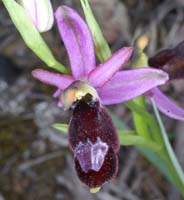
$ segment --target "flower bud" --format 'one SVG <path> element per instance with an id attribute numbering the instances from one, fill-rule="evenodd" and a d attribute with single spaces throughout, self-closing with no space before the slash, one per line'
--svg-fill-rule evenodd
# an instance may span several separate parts
<path id="1" fill-rule="evenodd" d="M 52 27 L 54 20 L 53 11 L 52 6 L 50 0 L 20 0 L 20 4 L 24 7 L 31 20 L 38 30 L 40 32 L 44 32 L 48 31 Z"/>
<path id="2" fill-rule="evenodd" d="M 178 79 L 184 78 L 184 40 L 177 45 L 177 46 L 173 48 L 167 49 L 162 50 L 159 52 L 154 56 L 150 58 L 149 58 L 148 62 L 150 67 L 161 69 L 169 74 L 169 80 Z"/>

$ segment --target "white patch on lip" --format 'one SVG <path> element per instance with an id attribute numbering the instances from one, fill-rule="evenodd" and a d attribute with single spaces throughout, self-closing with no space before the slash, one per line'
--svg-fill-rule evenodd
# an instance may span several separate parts
<path id="1" fill-rule="evenodd" d="M 80 142 L 76 148 L 75 151 L 75 156 L 78 160 L 83 171 L 86 173 L 90 170 L 93 170 L 98 172 L 101 168 L 104 162 L 104 160 L 108 150 L 108 146 L 106 143 L 102 142 L 100 138 L 98 137 L 97 136 L 97 140 L 94 144 L 88 139 L 86 143 L 84 143 Z"/>

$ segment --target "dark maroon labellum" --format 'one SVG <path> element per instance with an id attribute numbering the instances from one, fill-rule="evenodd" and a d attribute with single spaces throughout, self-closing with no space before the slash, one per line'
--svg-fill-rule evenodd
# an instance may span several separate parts
<path id="1" fill-rule="evenodd" d="M 174 48 L 172 49 L 165 49 L 159 52 L 154 56 L 150 58 L 149 58 L 148 62 L 151 67 L 157 68 L 161 69 L 169 74 L 169 76 L 170 80 L 175 79 L 179 79 L 184 77 L 184 41 L 180 43 Z"/>
<path id="2" fill-rule="evenodd" d="M 70 121 L 69 128 L 69 141 L 71 149 L 74 153 L 75 161 L 75 165 L 76 171 L 81 181 L 87 185 L 91 188 L 96 188 L 102 186 L 106 182 L 113 178 L 117 172 L 117 155 L 116 155 L 119 150 L 119 143 L 117 134 L 115 128 L 111 119 L 109 115 L 105 109 L 101 106 L 98 100 L 93 101 L 91 95 L 88 94 L 80 100 L 76 101 L 71 108 L 73 113 Z"/>

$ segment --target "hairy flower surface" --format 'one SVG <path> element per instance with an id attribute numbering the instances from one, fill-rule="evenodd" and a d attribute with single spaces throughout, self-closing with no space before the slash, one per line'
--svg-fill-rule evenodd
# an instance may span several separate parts
<path id="1" fill-rule="evenodd" d="M 80 100 L 77 100 L 72 108 L 73 112 L 69 125 L 69 139 L 71 148 L 74 152 L 75 162 L 76 171 L 81 181 L 83 182 L 91 188 L 99 188 L 105 182 L 110 180 L 116 175 L 118 166 L 117 165 L 118 162 L 116 153 L 117 154 L 119 150 L 119 143 L 117 133 L 112 121 L 109 115 L 103 106 L 99 102 L 96 98 L 94 101 L 91 95 L 88 94 Z"/>
<path id="2" fill-rule="evenodd" d="M 115 128 L 109 115 L 102 105 L 110 105 L 120 103 L 134 98 L 148 91 L 152 88 L 165 83 L 168 79 L 167 73 L 161 71 L 163 70 L 146 68 L 131 70 L 119 71 L 128 61 L 132 53 L 132 47 L 124 47 L 115 53 L 103 63 L 96 66 L 95 55 L 93 41 L 91 34 L 86 24 L 76 11 L 66 6 L 62 6 L 57 9 L 55 15 L 60 34 L 68 53 L 72 75 L 64 75 L 40 69 L 33 70 L 32 75 L 37 79 L 47 84 L 57 87 L 54 97 L 59 98 L 58 106 L 62 106 L 66 109 L 70 108 L 72 111 L 72 115 L 69 126 L 69 144 L 74 154 L 76 171 L 81 181 L 96 191 L 106 182 L 110 180 L 116 175 L 117 169 L 117 155 L 119 148 L 119 143 Z"/>
<path id="3" fill-rule="evenodd" d="M 159 52 L 154 56 L 150 58 L 149 59 L 149 65 L 154 68 L 161 69 L 169 74 L 169 78 L 170 82 L 172 80 L 184 78 L 184 41 L 180 43 L 175 47 L 170 49 L 165 49 Z M 153 88 L 148 94 L 155 100 L 156 104 L 160 111 L 172 118 L 177 119 L 175 120 L 180 120 L 184 121 L 184 109 L 180 107 L 177 105 L 161 92 L 158 88 Z"/>

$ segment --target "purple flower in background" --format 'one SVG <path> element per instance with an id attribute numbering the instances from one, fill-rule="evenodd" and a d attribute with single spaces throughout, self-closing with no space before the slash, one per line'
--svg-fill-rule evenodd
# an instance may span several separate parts
<path id="1" fill-rule="evenodd" d="M 175 47 L 171 49 L 165 49 L 159 52 L 154 56 L 150 58 L 149 59 L 149 66 L 153 67 L 154 68 L 161 69 L 169 74 L 169 81 L 173 80 L 178 79 L 184 78 L 184 41 L 180 43 Z M 177 105 L 161 92 L 158 88 L 154 88 L 147 94 L 149 95 L 155 100 L 156 104 L 160 111 L 172 118 L 184 121 L 184 109 L 183 109 Z"/>
<path id="2" fill-rule="evenodd" d="M 125 47 L 119 50 L 103 63 L 96 66 L 94 47 L 92 37 L 87 25 L 79 15 L 72 9 L 66 6 L 62 6 L 57 9 L 55 14 L 60 34 L 68 53 L 72 75 L 64 75 L 40 69 L 37 69 L 32 72 L 32 76 L 45 83 L 57 87 L 54 97 L 59 98 L 58 106 L 62 106 L 66 109 L 70 108 L 72 112 L 72 116 L 69 125 L 69 143 L 71 148 L 74 153 L 75 168 L 80 180 L 88 186 L 92 191 L 96 191 L 106 182 L 112 179 L 117 174 L 117 154 L 119 150 L 119 143 L 115 128 L 109 115 L 103 106 L 115 104 L 130 100 L 148 91 L 154 87 L 165 83 L 168 79 L 168 75 L 163 70 L 146 68 L 131 70 L 119 71 L 128 61 L 132 53 L 132 47 Z"/>

